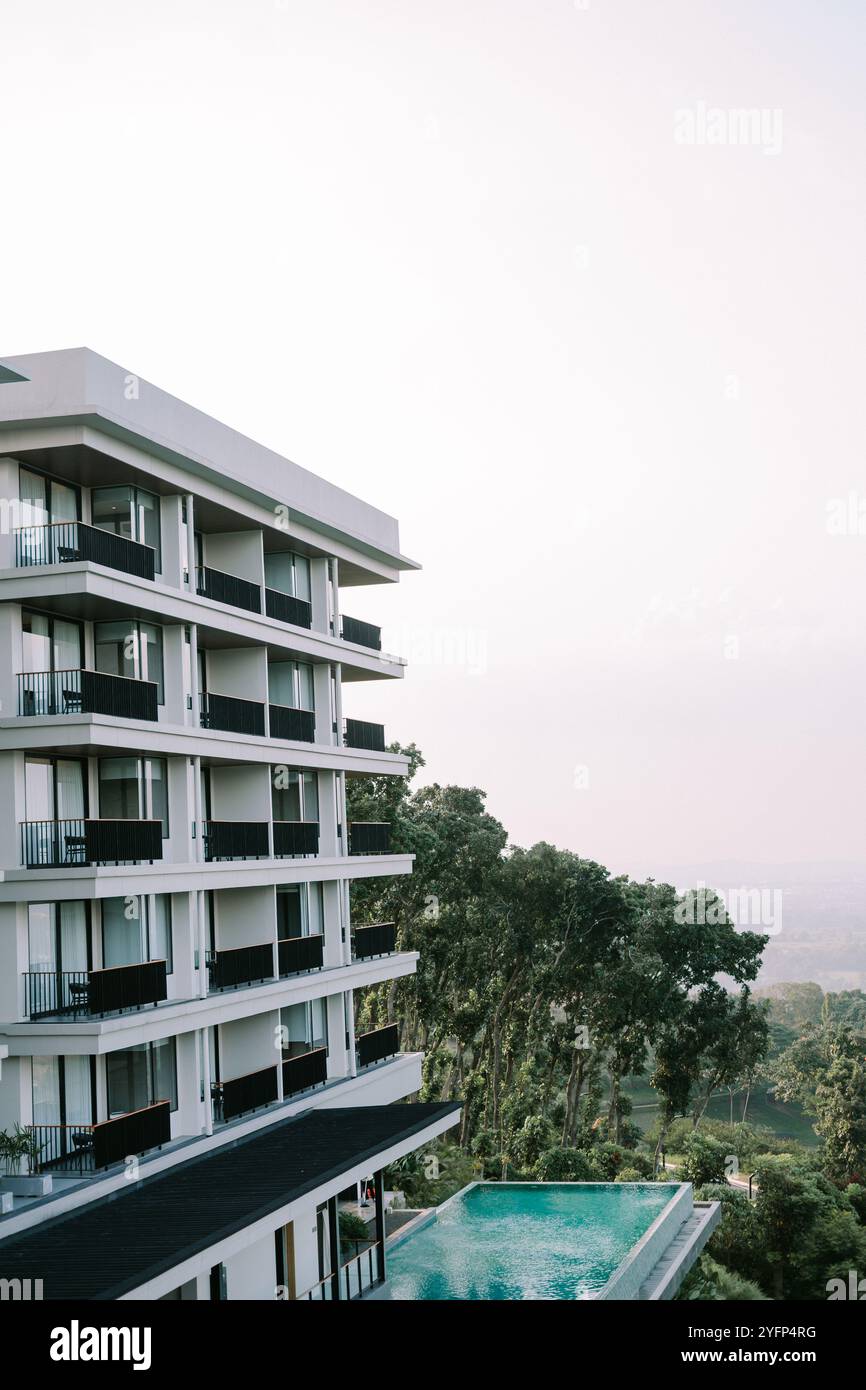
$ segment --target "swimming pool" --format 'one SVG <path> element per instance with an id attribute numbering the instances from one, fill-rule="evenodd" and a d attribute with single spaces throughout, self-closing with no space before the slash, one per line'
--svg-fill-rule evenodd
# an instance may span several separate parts
<path id="1" fill-rule="evenodd" d="M 640 1183 L 589 1183 L 541 1184 L 479 1183 L 471 1185 L 438 1209 L 435 1219 L 391 1248 L 386 1262 L 391 1300 L 553 1300 L 595 1298 L 680 1191 L 680 1184 Z"/>

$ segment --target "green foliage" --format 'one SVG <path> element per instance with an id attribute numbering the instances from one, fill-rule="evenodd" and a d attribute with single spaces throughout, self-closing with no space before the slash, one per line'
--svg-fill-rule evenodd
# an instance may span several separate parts
<path id="1" fill-rule="evenodd" d="M 536 1164 L 535 1173 L 538 1180 L 546 1182 L 562 1182 L 599 1181 L 599 1173 L 588 1153 L 582 1150 L 568 1148 L 554 1147 L 543 1153 Z"/>
<path id="2" fill-rule="evenodd" d="M 630 1167 L 624 1167 L 616 1174 L 615 1182 L 639 1182 L 647 1180 L 647 1176 L 636 1168 Z"/>
<path id="3" fill-rule="evenodd" d="M 680 1300 L 727 1301 L 767 1301 L 767 1296 L 757 1284 L 738 1275 L 720 1264 L 705 1252 L 689 1272 L 676 1296 Z"/>
<path id="4" fill-rule="evenodd" d="M 341 1209 L 338 1215 L 339 1234 L 341 1242 L 351 1242 L 368 1241 L 372 1239 L 371 1232 L 363 1218 L 354 1212 Z"/>
<path id="5" fill-rule="evenodd" d="M 709 1135 L 695 1131 L 685 1139 L 683 1150 L 683 1159 L 680 1169 L 680 1178 L 697 1186 L 709 1183 L 724 1181 L 726 1174 L 726 1165 L 730 1150 L 725 1144 Z"/>

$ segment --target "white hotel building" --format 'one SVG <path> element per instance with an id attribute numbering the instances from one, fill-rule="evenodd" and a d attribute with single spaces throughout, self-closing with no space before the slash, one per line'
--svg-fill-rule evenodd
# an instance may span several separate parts
<path id="1" fill-rule="evenodd" d="M 402 660 L 381 653 L 378 628 L 342 612 L 347 589 L 395 581 L 413 564 L 401 556 L 395 520 L 84 349 L 1 359 L 0 369 L 0 874 L 0 1110 L 0 1279 L 41 1280 L 43 1298 L 323 1299 L 381 1293 L 385 1272 L 381 1177 L 376 1183 L 375 1242 L 355 1261 L 339 1248 L 337 1196 L 455 1124 L 455 1106 L 400 1104 L 420 1087 L 421 1056 L 400 1054 L 395 1025 L 355 1036 L 352 992 L 415 971 L 415 954 L 396 950 L 393 926 L 350 919 L 351 880 L 411 872 L 411 856 L 391 851 L 388 825 L 347 823 L 346 776 L 405 773 L 405 759 L 387 751 L 382 727 L 352 719 L 353 682 L 402 678 Z M 363 613 L 363 588 L 349 609 Z"/>

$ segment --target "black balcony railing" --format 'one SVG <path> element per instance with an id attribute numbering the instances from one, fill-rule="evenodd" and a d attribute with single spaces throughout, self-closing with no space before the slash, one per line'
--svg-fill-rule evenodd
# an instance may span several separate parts
<path id="1" fill-rule="evenodd" d="M 393 953 L 396 949 L 396 924 L 392 922 L 354 927 L 354 959 L 364 959 Z"/>
<path id="2" fill-rule="evenodd" d="M 203 823 L 204 860 L 267 858 L 270 853 L 267 822 L 241 822 L 208 820 Z"/>
<path id="3" fill-rule="evenodd" d="M 200 595 L 217 602 L 255 613 L 261 613 L 261 589 L 256 583 L 203 565 L 196 568 L 196 592 Z"/>
<path id="4" fill-rule="evenodd" d="M 161 1002 L 167 998 L 166 960 L 156 960 L 137 964 L 91 971 L 50 971 L 28 972 L 24 974 L 27 1017 L 33 1019 L 52 1016 L 71 1017 L 83 1016 L 89 1017 L 138 1009 Z"/>
<path id="5" fill-rule="evenodd" d="M 313 935 L 280 939 L 278 943 L 278 953 L 279 975 L 283 977 L 320 969 L 323 965 L 323 948 L 324 938 L 321 933 Z"/>
<path id="6" fill-rule="evenodd" d="M 360 1035 L 356 1040 L 358 1066 L 363 1067 L 395 1055 L 399 1050 L 399 1030 L 397 1024 L 392 1024 Z"/>
<path id="7" fill-rule="evenodd" d="M 281 857 L 317 855 L 319 846 L 319 822 L 303 822 L 275 821 L 273 826 L 274 842 L 274 856 Z"/>
<path id="8" fill-rule="evenodd" d="M 35 1153 L 34 1166 L 36 1172 L 90 1172 L 123 1162 L 129 1155 L 140 1154 L 161 1146 L 171 1140 L 170 1101 L 162 1100 L 152 1105 L 98 1124 L 38 1125 L 27 1126 L 33 1139 Z"/>
<path id="9" fill-rule="evenodd" d="M 141 578 L 153 580 L 155 572 L 155 552 L 153 547 L 81 522 L 66 521 L 47 525 L 24 527 L 15 532 L 16 547 L 15 560 L 16 566 L 50 565 L 80 561 L 88 561 Z"/>
<path id="10" fill-rule="evenodd" d="M 269 704 L 269 722 L 270 738 L 275 739 L 308 742 L 315 742 L 315 715 L 312 711 Z"/>
<path id="11" fill-rule="evenodd" d="M 200 694 L 200 717 L 201 727 L 255 736 L 265 736 L 265 705 L 258 702 L 203 690 Z"/>
<path id="12" fill-rule="evenodd" d="M 20 825 L 22 861 L 26 867 L 60 867 L 150 862 L 162 859 L 162 826 L 159 820 L 94 820 L 81 818 L 52 821 L 29 821 Z"/>
<path id="13" fill-rule="evenodd" d="M 309 629 L 311 625 L 311 604 L 307 601 L 270 588 L 265 588 L 265 610 L 268 617 L 293 625 Z"/>
<path id="14" fill-rule="evenodd" d="M 323 1047 L 284 1060 L 282 1064 L 283 1082 L 283 1094 L 286 1098 L 324 1083 L 327 1078 L 327 1049 Z"/>
<path id="15" fill-rule="evenodd" d="M 386 751 L 384 725 L 348 718 L 345 721 L 345 744 L 350 747 L 370 751 Z"/>
<path id="16" fill-rule="evenodd" d="M 274 953 L 272 943 L 263 943 L 207 953 L 207 963 L 210 989 L 215 991 L 234 988 L 241 985 L 268 980 L 274 978 Z"/>
<path id="17" fill-rule="evenodd" d="M 24 717 L 84 713 L 145 720 L 158 720 L 158 688 L 156 683 L 123 677 L 112 674 L 81 669 L 69 669 L 50 672 L 21 673 L 18 677 L 18 715 Z"/>
<path id="18" fill-rule="evenodd" d="M 212 1085 L 212 1097 L 216 1119 L 224 1121 L 273 1103 L 278 1099 L 278 1066 L 274 1065 L 260 1071 Z"/>
<path id="19" fill-rule="evenodd" d="M 351 822 L 349 826 L 349 854 L 359 854 L 389 853 L 391 846 L 391 827 L 390 823 L 365 822 Z"/>
<path id="20" fill-rule="evenodd" d="M 341 619 L 341 635 L 343 640 L 349 642 L 376 650 L 381 650 L 381 627 L 344 615 Z"/>

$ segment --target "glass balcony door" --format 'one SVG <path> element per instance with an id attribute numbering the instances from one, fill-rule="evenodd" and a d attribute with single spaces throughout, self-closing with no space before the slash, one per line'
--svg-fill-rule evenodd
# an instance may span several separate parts
<path id="1" fill-rule="evenodd" d="M 272 813 L 274 821 L 297 821 L 318 822 L 319 818 L 317 776 L 315 772 L 294 770 L 283 766 L 277 766 L 272 769 Z"/>
<path id="2" fill-rule="evenodd" d="M 42 758 L 28 756 L 25 760 L 25 820 L 30 821 L 49 821 L 87 818 L 86 770 L 84 762 L 77 760 Z"/>
<path id="3" fill-rule="evenodd" d="M 129 757 L 125 758 L 103 758 L 99 760 L 99 814 L 103 820 L 161 820 L 163 839 L 169 835 L 168 817 L 167 764 L 165 758 Z"/>
<path id="4" fill-rule="evenodd" d="M 284 940 L 323 934 L 324 929 L 322 883 L 279 885 L 277 889 L 277 906 L 278 940 Z"/>
<path id="5" fill-rule="evenodd" d="M 155 553 L 155 568 L 158 573 L 161 569 L 160 524 L 160 498 L 138 487 L 122 486 L 94 488 L 91 495 L 91 508 L 92 524 L 98 528 L 119 536 L 151 546 Z"/>
<path id="6" fill-rule="evenodd" d="M 291 552 L 269 553 L 264 555 L 265 583 L 266 587 L 297 598 L 307 602 L 311 601 L 310 567 L 308 558 Z"/>
<path id="7" fill-rule="evenodd" d="M 167 973 L 171 973 L 171 925 L 170 902 L 167 895 L 159 894 L 152 897 L 137 895 L 102 900 L 102 944 L 103 966 L 107 968 L 143 964 L 152 960 L 166 960 Z"/>
<path id="8" fill-rule="evenodd" d="M 313 666 L 307 663 L 291 661 L 287 662 L 271 662 L 268 667 L 269 703 L 290 708 L 314 711 L 314 703 Z"/>
<path id="9" fill-rule="evenodd" d="M 95 663 L 97 671 L 128 678 L 157 683 L 159 704 L 164 702 L 162 629 L 156 625 L 135 620 L 96 623 L 94 627 Z"/>
<path id="10" fill-rule="evenodd" d="M 285 1007 L 280 1010 L 281 1035 L 283 1061 L 318 1048 L 327 1047 L 327 1016 L 326 1001 L 323 997 L 313 1000 Z"/>

